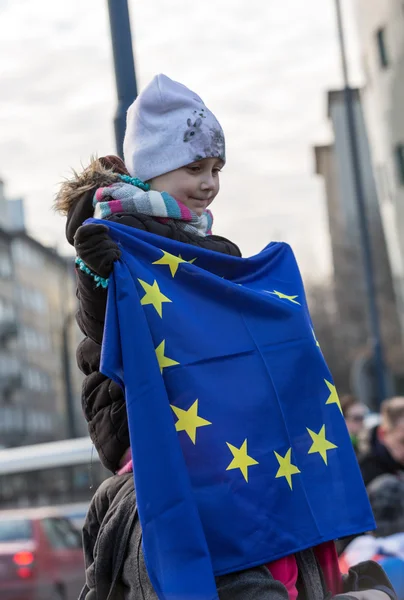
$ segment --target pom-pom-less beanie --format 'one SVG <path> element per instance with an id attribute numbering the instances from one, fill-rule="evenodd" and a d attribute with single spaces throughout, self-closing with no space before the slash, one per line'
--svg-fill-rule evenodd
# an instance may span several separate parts
<path id="1" fill-rule="evenodd" d="M 200 97 L 185 86 L 172 80 L 161 73 L 155 77 L 128 109 L 124 146 L 124 158 L 126 166 L 131 176 L 145 181 L 205 158 L 221 158 L 225 163 L 225 141 L 223 131 L 215 116 L 205 105 Z"/>

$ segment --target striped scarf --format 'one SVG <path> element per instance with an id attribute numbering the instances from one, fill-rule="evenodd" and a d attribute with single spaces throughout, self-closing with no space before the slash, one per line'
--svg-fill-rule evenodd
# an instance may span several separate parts
<path id="1" fill-rule="evenodd" d="M 200 217 L 167 193 L 150 190 L 145 191 L 129 183 L 119 182 L 105 187 L 101 187 L 96 190 L 93 200 L 95 218 L 104 219 L 115 213 L 142 214 L 151 216 L 162 222 L 174 219 L 183 230 L 201 236 L 210 235 L 213 221 L 212 213 L 207 209 Z"/>

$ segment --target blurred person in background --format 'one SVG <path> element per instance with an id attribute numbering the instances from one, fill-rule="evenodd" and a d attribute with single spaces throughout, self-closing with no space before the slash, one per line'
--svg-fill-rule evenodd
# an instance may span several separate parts
<path id="1" fill-rule="evenodd" d="M 384 474 L 390 474 L 400 476 L 404 476 L 404 397 L 394 397 L 383 402 L 381 406 L 381 422 L 369 430 L 367 436 L 360 445 L 360 458 L 359 462 L 363 478 L 367 487 L 377 476 Z"/>
<path id="2" fill-rule="evenodd" d="M 97 491 L 90 506 L 83 531 L 86 566 L 86 583 L 79 600 L 107 600 L 158 599 L 145 568 L 140 522 L 137 509 L 124 394 L 118 385 L 99 371 L 107 295 L 107 280 L 122 252 L 108 234 L 108 220 L 183 242 L 234 256 L 242 256 L 235 243 L 210 233 L 211 216 L 207 208 L 219 192 L 219 173 L 225 161 L 223 132 L 215 117 L 194 92 L 160 74 L 143 91 L 129 109 L 124 147 L 125 163 L 115 157 L 93 160 L 89 167 L 64 184 L 56 201 L 56 208 L 67 216 L 66 237 L 76 250 L 79 310 L 78 323 L 85 336 L 77 351 L 78 363 L 85 376 L 82 399 L 84 412 L 89 425 L 89 432 L 102 461 L 115 475 L 103 483 Z M 314 548 L 308 548 L 274 562 L 216 578 L 218 598 L 224 600 L 321 600 L 339 597 L 354 600 L 386 600 L 395 596 L 381 567 L 373 563 L 358 565 L 343 583 L 333 541 Z M 211 144 L 203 132 L 205 120 L 215 133 Z M 92 216 L 105 219 L 105 224 L 82 224 Z M 147 194 L 147 182 L 153 193 Z M 349 589 L 349 594 L 338 594 Z"/>
<path id="3" fill-rule="evenodd" d="M 361 561 L 375 560 L 381 564 L 389 577 L 400 600 L 404 600 L 404 481 L 393 475 L 387 474 L 376 477 L 368 486 L 368 494 L 376 522 L 377 528 L 374 532 L 358 537 L 349 544 L 340 559 L 341 571 L 348 572 L 349 568 Z"/>
<path id="4" fill-rule="evenodd" d="M 355 453 L 358 455 L 359 449 L 358 450 L 359 441 L 359 437 L 364 427 L 365 418 L 369 411 L 367 407 L 362 403 L 353 395 L 348 394 L 340 397 L 341 406 L 345 420 Z"/>

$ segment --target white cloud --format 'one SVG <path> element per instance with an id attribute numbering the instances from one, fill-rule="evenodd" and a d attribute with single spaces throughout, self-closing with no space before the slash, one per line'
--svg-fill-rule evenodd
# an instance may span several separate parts
<path id="1" fill-rule="evenodd" d="M 327 268 L 329 258 L 322 185 L 314 178 L 311 145 L 328 134 L 325 125 L 325 89 L 340 85 L 333 2 L 321 0 L 248 0 L 206 0 L 198 6 L 186 0 L 138 0 L 130 1 L 139 88 L 146 84 L 156 72 L 164 72 L 197 91 L 218 116 L 225 129 L 228 147 L 228 161 L 223 177 L 222 191 L 216 203 L 216 231 L 237 241 L 246 254 L 257 252 L 276 234 L 293 244 L 305 270 L 311 272 L 316 255 L 316 270 L 322 274 Z M 113 72 L 106 1 L 95 0 L 60 2 L 45 0 L 21 0 L 14 2 L 0 1 L 0 147 L 0 169 L 11 194 L 25 196 L 29 230 L 41 240 L 62 247 L 64 221 L 52 213 L 51 204 L 58 183 L 71 167 L 77 168 L 94 154 L 114 153 L 113 124 L 116 92 Z"/>

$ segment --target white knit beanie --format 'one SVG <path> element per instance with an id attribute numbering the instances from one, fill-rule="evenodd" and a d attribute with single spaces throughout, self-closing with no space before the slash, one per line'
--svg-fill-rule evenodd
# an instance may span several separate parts
<path id="1" fill-rule="evenodd" d="M 155 77 L 128 109 L 124 146 L 124 158 L 126 166 L 131 176 L 145 181 L 205 158 L 220 158 L 225 162 L 225 142 L 222 128 L 213 114 L 204 104 L 200 97 L 183 85 L 172 80 L 161 73 Z"/>

